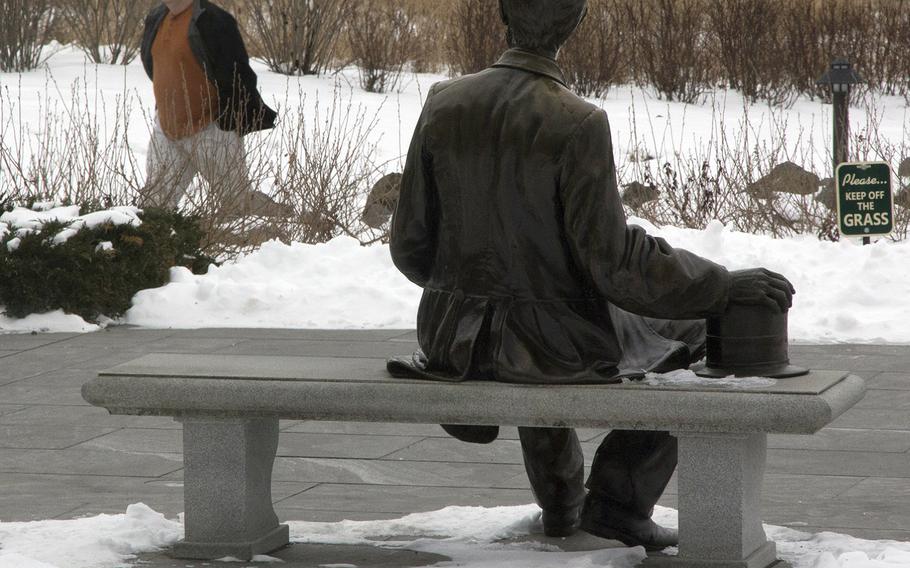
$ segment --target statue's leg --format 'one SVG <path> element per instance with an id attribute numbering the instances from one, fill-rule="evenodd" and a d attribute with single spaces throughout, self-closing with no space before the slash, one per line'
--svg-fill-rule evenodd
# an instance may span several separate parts
<path id="1" fill-rule="evenodd" d="M 629 513 L 639 517 L 648 518 L 671 478 L 677 463 L 677 440 L 667 432 L 614 430 L 603 441 L 595 454 L 587 484 L 592 499 L 598 499 L 623 508 Z"/>
<path id="2" fill-rule="evenodd" d="M 584 485 L 584 462 L 582 449 L 575 430 L 564 428 L 519 427 L 519 434 L 525 466 L 535 499 L 543 511 L 542 520 L 545 534 L 555 537 L 570 536 L 578 527 L 580 511 L 585 496 Z"/>
<path id="3" fill-rule="evenodd" d="M 664 372 L 687 367 L 703 357 L 705 348 L 706 328 L 705 320 L 667 320 L 645 317 L 625 311 L 610 304 L 610 315 L 615 331 L 623 349 L 623 359 L 618 365 L 623 371 L 636 369 L 652 372 Z"/>

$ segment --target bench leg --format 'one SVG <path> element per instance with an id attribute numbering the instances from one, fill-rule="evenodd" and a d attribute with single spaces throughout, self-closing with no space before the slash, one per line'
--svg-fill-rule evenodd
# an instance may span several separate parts
<path id="1" fill-rule="evenodd" d="M 760 509 L 761 490 L 766 459 L 766 434 L 721 434 L 675 433 L 679 442 L 678 490 L 680 546 L 678 556 L 649 559 L 645 566 L 671 566 L 675 568 L 755 568 L 783 567 L 788 565 L 777 560 L 775 543 L 768 541 L 762 525 Z"/>
<path id="2" fill-rule="evenodd" d="M 278 443 L 278 419 L 254 419 L 185 417 L 177 420 L 183 422 L 185 538 L 174 546 L 172 555 L 177 558 L 214 559 L 230 556 L 248 562 L 254 555 L 267 553 L 289 544 L 288 525 L 279 525 L 271 500 L 271 476 Z"/>

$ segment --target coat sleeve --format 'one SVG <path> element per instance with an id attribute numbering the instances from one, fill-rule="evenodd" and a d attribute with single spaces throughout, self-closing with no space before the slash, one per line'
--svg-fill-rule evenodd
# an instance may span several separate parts
<path id="1" fill-rule="evenodd" d="M 560 184 L 565 226 L 570 249 L 575 261 L 598 293 L 622 309 L 645 316 L 666 319 L 694 319 L 722 313 L 727 305 L 731 280 L 730 275 L 724 267 L 682 249 L 674 249 L 663 239 L 650 236 L 639 226 L 627 225 L 618 188 L 609 124 L 605 112 L 596 109 L 577 128 L 563 155 Z"/>
<path id="2" fill-rule="evenodd" d="M 425 286 L 429 279 L 436 251 L 438 218 L 438 210 L 436 190 L 432 169 L 432 157 L 429 152 L 427 140 L 428 120 L 435 87 L 430 91 L 411 141 L 401 183 L 399 200 L 391 225 L 390 249 L 393 261 L 397 268 L 410 280 L 421 287 Z"/>
<path id="3" fill-rule="evenodd" d="M 218 44 L 224 52 L 218 59 L 232 62 L 233 69 L 231 69 L 232 79 L 231 89 L 234 94 L 238 94 L 242 97 L 253 97 L 258 96 L 258 77 L 250 66 L 248 53 L 236 20 L 232 15 L 225 13 L 224 21 L 221 30 L 222 35 Z"/>

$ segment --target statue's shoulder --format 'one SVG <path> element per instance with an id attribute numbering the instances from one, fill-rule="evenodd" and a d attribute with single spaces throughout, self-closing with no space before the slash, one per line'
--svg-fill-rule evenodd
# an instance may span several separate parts
<path id="1" fill-rule="evenodd" d="M 560 85 L 558 91 L 559 103 L 566 113 L 578 121 L 582 121 L 593 113 L 603 109 L 579 96 L 568 88 L 564 86 Z"/>
<path id="2" fill-rule="evenodd" d="M 476 73 L 471 75 L 466 75 L 443 80 L 433 84 L 429 92 L 430 97 L 439 95 L 448 91 L 450 95 L 465 88 L 470 89 L 470 85 L 476 83 L 478 78 Z"/>
<path id="3" fill-rule="evenodd" d="M 486 112 L 504 98 L 519 105 L 525 105 L 527 114 L 544 118 L 550 127 L 571 132 L 600 108 L 587 101 L 559 82 L 539 76 L 532 84 L 514 82 L 513 77 L 516 71 L 492 67 L 480 72 L 440 81 L 431 87 L 427 99 L 434 111 L 450 110 Z"/>

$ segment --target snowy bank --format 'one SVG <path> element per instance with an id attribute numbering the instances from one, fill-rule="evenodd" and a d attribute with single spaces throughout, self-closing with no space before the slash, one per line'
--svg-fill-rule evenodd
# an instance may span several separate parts
<path id="1" fill-rule="evenodd" d="M 421 290 L 407 281 L 393 266 L 387 246 L 362 247 L 353 239 L 341 238 L 319 245 L 268 243 L 251 255 L 198 276 L 180 268 L 172 271 L 172 282 L 161 288 L 139 292 L 125 318 L 126 323 L 156 328 L 252 327 L 289 328 L 414 328 Z M 655 227 L 642 220 L 633 220 L 654 235 L 666 238 L 672 245 L 693 251 L 733 269 L 763 266 L 786 275 L 798 289 L 790 319 L 790 339 L 796 342 L 910 343 L 910 278 L 906 275 L 910 262 L 910 243 L 893 243 L 883 240 L 865 248 L 852 241 L 833 243 L 805 237 L 782 240 L 731 231 L 716 222 L 703 231 Z"/>

